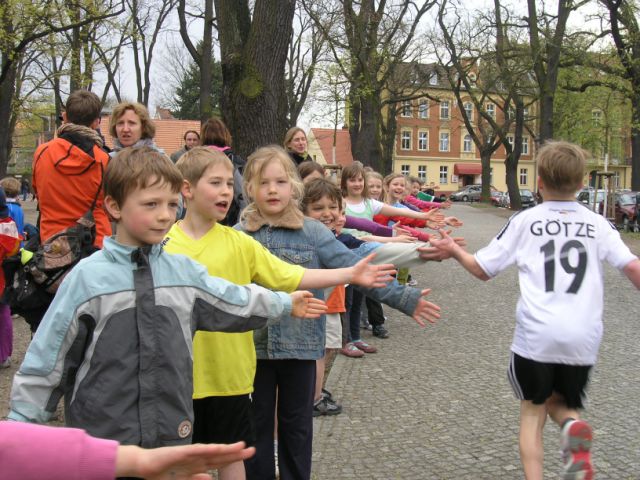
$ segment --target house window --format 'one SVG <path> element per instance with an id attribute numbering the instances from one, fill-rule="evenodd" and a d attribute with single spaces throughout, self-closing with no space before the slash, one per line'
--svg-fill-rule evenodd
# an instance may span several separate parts
<path id="1" fill-rule="evenodd" d="M 507 140 L 513 150 L 514 142 L 514 136 L 512 135 L 508 135 L 507 138 Z"/>
<path id="2" fill-rule="evenodd" d="M 440 184 L 447 184 L 448 182 L 448 166 L 440 166 L 439 176 L 439 180 Z"/>
<path id="3" fill-rule="evenodd" d="M 528 155 L 529 153 L 529 137 L 524 136 L 522 142 L 522 154 L 524 155 Z"/>
<path id="4" fill-rule="evenodd" d="M 404 150 L 410 150 L 411 148 L 411 131 L 407 130 L 403 130 L 401 133 L 401 149 Z"/>
<path id="5" fill-rule="evenodd" d="M 495 104 L 491 103 L 487 103 L 485 107 L 487 114 L 493 118 L 494 120 L 495 118 Z"/>
<path id="6" fill-rule="evenodd" d="M 436 72 L 432 72 L 429 78 L 429 84 L 432 85 L 437 85 L 438 83 L 438 76 Z"/>
<path id="7" fill-rule="evenodd" d="M 467 102 L 465 103 L 464 104 L 464 108 L 466 116 L 469 120 L 469 121 L 473 122 L 473 105 L 471 102 Z"/>
<path id="8" fill-rule="evenodd" d="M 448 152 L 449 150 L 449 132 L 441 132 L 440 135 L 439 150 L 442 152 Z"/>
<path id="9" fill-rule="evenodd" d="M 404 164 L 406 165 L 401 165 L 401 174 L 407 176 L 410 174 L 410 165 L 408 165 Z"/>
<path id="10" fill-rule="evenodd" d="M 449 119 L 449 102 L 448 100 L 444 100 L 440 102 L 440 118 L 443 119 Z"/>
<path id="11" fill-rule="evenodd" d="M 402 102 L 401 115 L 403 117 L 410 117 L 412 116 L 411 111 L 411 102 L 412 101 L 408 100 Z"/>
<path id="12" fill-rule="evenodd" d="M 595 109 L 593 110 L 592 111 L 592 122 L 593 126 L 597 127 L 601 125 L 602 117 L 602 111 L 600 110 Z"/>
<path id="13" fill-rule="evenodd" d="M 424 151 L 428 150 L 428 132 L 426 131 L 419 131 L 418 134 L 418 150 Z"/>
<path id="14" fill-rule="evenodd" d="M 428 100 L 424 99 L 420 101 L 419 106 L 419 118 L 424 119 L 428 118 L 429 109 L 428 106 Z"/>
<path id="15" fill-rule="evenodd" d="M 529 117 L 529 109 L 528 107 L 524 107 L 523 110 L 524 119 L 527 120 Z"/>
<path id="16" fill-rule="evenodd" d="M 525 185 L 527 184 L 528 176 L 528 169 L 526 168 L 521 168 L 520 171 L 520 185 Z"/>
<path id="17" fill-rule="evenodd" d="M 418 178 L 421 180 L 426 181 L 427 173 L 427 169 L 426 165 L 419 165 L 418 168 Z"/>
<path id="18" fill-rule="evenodd" d="M 472 138 L 470 134 L 468 134 L 464 136 L 463 143 L 463 152 L 468 153 L 472 152 L 473 144 Z"/>

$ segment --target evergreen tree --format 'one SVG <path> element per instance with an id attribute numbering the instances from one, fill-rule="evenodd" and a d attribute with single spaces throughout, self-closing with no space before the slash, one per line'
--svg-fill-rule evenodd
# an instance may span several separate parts
<path id="1" fill-rule="evenodd" d="M 200 70 L 197 64 L 193 61 L 191 61 L 187 70 L 184 75 L 180 84 L 176 89 L 173 101 L 172 113 L 176 118 L 192 120 L 200 118 Z M 212 73 L 211 102 L 214 116 L 220 116 L 220 97 L 222 86 L 222 72 L 220 63 L 212 58 Z"/>

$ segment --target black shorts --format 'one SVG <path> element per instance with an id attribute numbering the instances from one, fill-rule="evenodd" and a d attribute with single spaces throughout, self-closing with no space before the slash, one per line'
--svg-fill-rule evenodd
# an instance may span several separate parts
<path id="1" fill-rule="evenodd" d="M 547 363 L 543 363 L 524 358 L 512 352 L 508 375 L 509 381 L 516 397 L 520 400 L 528 400 L 535 404 L 543 404 L 555 392 L 563 396 L 567 407 L 574 409 L 584 408 L 583 403 L 586 387 L 588 383 L 591 366 L 581 366 Z"/>
<path id="2" fill-rule="evenodd" d="M 194 414 L 194 424 L 193 443 L 221 443 L 228 444 L 243 441 L 249 446 L 254 445 L 256 437 L 252 403 L 250 394 L 236 396 L 209 397 L 193 400 Z"/>

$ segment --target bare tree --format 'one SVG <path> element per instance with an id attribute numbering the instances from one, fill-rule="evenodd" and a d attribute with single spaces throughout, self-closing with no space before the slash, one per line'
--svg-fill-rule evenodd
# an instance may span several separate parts
<path id="1" fill-rule="evenodd" d="M 632 172 L 631 185 L 633 190 L 640 190 L 640 29 L 637 18 L 638 12 L 635 2 L 624 0 L 599 0 L 608 10 L 611 29 L 611 34 L 614 42 L 617 55 L 623 67 L 624 78 L 631 84 L 630 97 L 632 108 L 631 139 L 632 155 Z"/>
<path id="2" fill-rule="evenodd" d="M 348 122 L 354 158 L 381 171 L 388 170 L 387 162 L 391 159 L 383 156 L 383 136 L 386 132 L 387 139 L 395 137 L 393 108 L 387 111 L 383 105 L 385 90 L 389 93 L 390 80 L 396 73 L 396 66 L 406 60 L 418 25 L 423 15 L 435 5 L 435 1 L 426 1 L 419 5 L 409 0 L 390 5 L 385 1 L 364 0 L 360 2 L 342 0 L 321 2 L 305 1 L 305 7 L 326 39 L 336 62 L 350 83 L 347 100 L 349 107 Z M 400 101 L 387 98 L 387 107 Z"/>

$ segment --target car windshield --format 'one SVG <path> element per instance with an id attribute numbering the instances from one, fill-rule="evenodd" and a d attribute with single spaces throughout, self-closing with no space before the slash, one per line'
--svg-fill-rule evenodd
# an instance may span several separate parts
<path id="1" fill-rule="evenodd" d="M 621 194 L 619 197 L 619 203 L 622 205 L 636 204 L 635 198 L 635 195 L 629 194 Z"/>
<path id="2" fill-rule="evenodd" d="M 525 196 L 529 197 L 533 196 L 531 192 L 532 191 L 526 190 L 520 190 L 520 194 L 521 196 Z"/>

